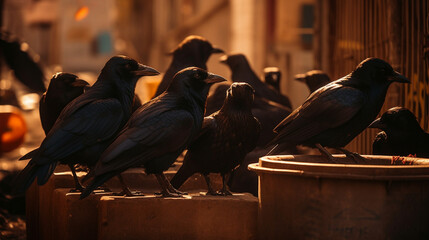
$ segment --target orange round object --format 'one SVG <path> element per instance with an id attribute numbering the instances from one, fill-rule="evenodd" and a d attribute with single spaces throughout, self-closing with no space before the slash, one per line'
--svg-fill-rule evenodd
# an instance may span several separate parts
<path id="1" fill-rule="evenodd" d="M 0 152 L 8 152 L 13 150 L 20 146 L 24 142 L 24 138 L 27 131 L 26 123 L 19 109 L 15 107 L 7 105 L 2 105 L 0 108 Z"/>

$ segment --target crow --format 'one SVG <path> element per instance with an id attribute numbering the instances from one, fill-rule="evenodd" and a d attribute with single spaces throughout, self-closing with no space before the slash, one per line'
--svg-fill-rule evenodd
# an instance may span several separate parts
<path id="1" fill-rule="evenodd" d="M 224 52 L 222 49 L 214 47 L 212 45 L 208 40 L 202 37 L 194 35 L 190 35 L 184 39 L 172 53 L 173 57 L 171 62 L 161 82 L 158 87 L 154 97 L 156 97 L 165 91 L 168 87 L 172 80 L 174 75 L 179 71 L 185 68 L 194 66 L 202 69 L 207 70 L 206 64 L 211 54 Z"/>
<path id="2" fill-rule="evenodd" d="M 383 105 L 388 88 L 392 82 L 409 83 L 408 79 L 392 69 L 389 63 L 377 58 L 367 58 L 359 64 L 353 72 L 317 90 L 309 96 L 305 102 L 282 121 L 273 130 L 279 134 L 270 142 L 276 145 L 269 154 L 274 154 L 288 146 L 293 145 L 302 145 L 310 147 L 316 147 L 322 154 L 327 156 L 332 162 L 336 162 L 334 158 L 324 147 L 330 147 L 341 151 L 356 161 L 365 160 L 359 155 L 348 151 L 343 147 L 347 144 L 367 127 L 376 117 Z"/>
<path id="3" fill-rule="evenodd" d="M 65 106 L 77 97 L 84 93 L 84 89 L 88 87 L 89 83 L 84 80 L 80 79 L 76 75 L 69 73 L 59 72 L 54 74 L 50 81 L 47 91 L 43 94 L 40 100 L 39 105 L 39 113 L 41 121 L 42 127 L 46 135 L 47 135 Z"/>
<path id="4" fill-rule="evenodd" d="M 281 92 L 280 89 L 281 76 L 281 72 L 279 68 L 275 67 L 268 67 L 264 68 L 264 77 L 265 83 L 273 87 L 277 92 Z"/>
<path id="5" fill-rule="evenodd" d="M 161 186 L 163 196 L 176 196 L 182 194 L 173 188 L 162 171 L 167 170 L 176 159 L 196 136 L 202 125 L 207 95 L 212 84 L 226 80 L 222 77 L 208 72 L 202 68 L 190 67 L 180 71 L 174 76 L 173 80 L 165 92 L 141 106 L 132 116 L 113 143 L 104 151 L 92 172 L 93 177 L 92 181 L 82 193 L 80 198 L 85 198 L 95 189 L 109 179 L 129 168 L 143 166 L 147 174 L 155 174 Z M 132 195 L 128 190 L 127 195 Z"/>
<path id="6" fill-rule="evenodd" d="M 278 92 L 270 86 L 262 82 L 252 69 L 246 57 L 242 54 L 235 54 L 231 55 L 224 55 L 221 59 L 221 63 L 228 65 L 231 70 L 232 74 L 232 82 L 245 82 L 251 85 L 255 90 L 255 96 L 265 98 L 270 101 L 272 101 L 285 106 L 288 108 L 291 108 L 291 104 L 289 99 L 285 96 Z"/>
<path id="7" fill-rule="evenodd" d="M 191 143 L 185 156 L 183 164 L 171 181 L 172 186 L 177 189 L 191 176 L 195 173 L 199 172 L 203 175 L 206 181 L 209 195 L 232 195 L 226 184 L 228 177 L 234 168 L 240 165 L 246 155 L 255 148 L 260 132 L 260 123 L 252 114 L 251 109 L 254 96 L 254 90 L 248 83 L 233 83 L 227 91 L 227 96 L 221 109 L 209 116 L 204 118 L 203 126 L 197 138 Z M 209 173 L 220 173 L 223 180 L 223 185 L 222 190 L 217 193 L 214 191 L 210 183 Z"/>
<path id="8" fill-rule="evenodd" d="M 257 175 L 253 172 L 247 169 L 248 164 L 257 162 L 259 158 L 267 154 L 272 149 L 272 145 L 266 146 L 276 135 L 273 131 L 273 128 L 286 116 L 292 112 L 290 108 L 255 95 L 251 110 L 253 115 L 259 120 L 261 127 L 259 139 L 258 139 L 256 148 L 247 154 L 240 166 L 233 171 L 228 180 L 228 185 L 232 191 L 239 192 L 250 192 L 257 195 Z M 214 88 L 207 100 L 206 116 L 207 116 L 217 111 L 221 108 L 226 95 L 227 90 L 231 84 L 227 83 L 221 83 L 213 87 Z M 290 147 L 285 149 L 280 154 L 297 154 L 298 152 L 295 146 Z"/>
<path id="9" fill-rule="evenodd" d="M 331 81 L 328 75 L 322 71 L 318 70 L 311 70 L 304 74 L 299 74 L 295 75 L 295 80 L 302 82 L 306 84 L 310 92 L 310 94 L 312 93 L 321 87 L 331 82 Z"/>
<path id="10" fill-rule="evenodd" d="M 417 157 L 429 157 L 429 134 L 422 129 L 413 113 L 409 110 L 403 107 L 393 107 L 388 110 L 379 118 L 373 121 L 369 126 L 369 128 L 377 128 L 382 130 L 382 132 L 378 133 L 373 143 L 373 154 L 378 155 L 406 156 L 413 155 Z"/>
<path id="11" fill-rule="evenodd" d="M 131 109 L 134 96 L 134 90 L 137 80 L 142 76 L 149 76 L 159 74 L 155 69 L 143 65 L 130 58 L 123 56 L 114 56 L 106 63 L 94 85 L 81 95 L 68 104 L 63 110 L 52 128 L 39 147 L 25 155 L 21 159 L 31 159 L 25 168 L 21 171 L 16 180 L 17 191 L 21 192 L 26 190 L 36 178 L 39 185 L 45 185 L 58 163 L 68 164 L 74 176 L 77 191 L 83 189 L 77 178 L 73 166 L 78 163 L 84 165 L 91 166 L 95 164 L 104 148 L 110 143 L 131 115 Z"/>

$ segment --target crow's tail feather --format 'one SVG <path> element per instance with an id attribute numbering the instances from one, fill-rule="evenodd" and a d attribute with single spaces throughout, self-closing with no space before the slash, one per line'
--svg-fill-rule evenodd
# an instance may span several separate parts
<path id="1" fill-rule="evenodd" d="M 20 158 L 19 160 L 25 160 L 34 158 L 38 153 L 39 152 L 39 148 L 35 149 L 29 152 Z"/>
<path id="2" fill-rule="evenodd" d="M 99 187 L 108 180 L 118 174 L 118 172 L 108 172 L 104 174 L 99 176 L 94 177 L 92 181 L 82 192 L 80 196 L 80 199 L 83 199 L 90 195 L 93 191 Z"/>
<path id="3" fill-rule="evenodd" d="M 57 164 L 58 163 L 53 163 L 49 164 L 41 165 L 36 164 L 30 161 L 24 169 L 18 174 L 14 180 L 14 186 L 16 186 L 17 187 L 13 190 L 15 194 L 19 194 L 23 193 L 28 189 L 35 179 L 37 176 L 38 180 L 38 184 L 41 185 L 45 184 L 54 171 Z"/>

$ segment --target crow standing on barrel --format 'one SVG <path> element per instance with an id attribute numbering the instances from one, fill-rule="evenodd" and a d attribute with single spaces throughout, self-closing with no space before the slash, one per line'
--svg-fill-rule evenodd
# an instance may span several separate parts
<path id="1" fill-rule="evenodd" d="M 409 110 L 403 107 L 394 107 L 385 112 L 381 117 L 373 121 L 369 127 L 370 128 L 377 128 L 383 130 L 377 134 L 373 143 L 373 154 L 378 155 L 407 156 L 410 155 L 414 155 L 417 157 L 429 157 L 429 134 L 424 131 L 420 126 L 414 114 Z"/>
<path id="2" fill-rule="evenodd" d="M 21 171 L 16 180 L 18 191 L 23 191 L 29 187 L 36 177 L 39 185 L 45 184 L 53 172 L 58 163 L 68 164 L 73 172 L 77 190 L 83 189 L 76 176 L 73 165 L 77 163 L 90 166 L 94 165 L 101 153 L 113 139 L 131 115 L 135 86 L 138 79 L 142 76 L 147 76 L 159 74 L 155 69 L 140 64 L 134 60 L 124 56 L 114 56 L 107 62 L 93 86 L 66 106 L 44 140 L 38 148 L 25 155 L 21 159 L 31 159 L 25 168 Z"/>
<path id="3" fill-rule="evenodd" d="M 260 132 L 260 124 L 257 119 L 253 116 L 251 111 L 254 95 L 254 90 L 248 83 L 233 83 L 227 91 L 227 96 L 221 109 L 217 112 L 209 116 L 204 118 L 203 126 L 198 136 L 190 146 L 184 160 L 183 165 L 172 179 L 171 183 L 175 188 L 179 188 L 189 177 L 198 172 L 204 176 L 208 187 L 208 194 L 213 195 L 232 195 L 226 186 L 227 178 L 234 168 L 240 165 L 246 155 L 255 148 Z M 217 193 L 212 189 L 208 173 L 220 173 L 223 180 L 223 186 L 221 191 Z"/>
<path id="4" fill-rule="evenodd" d="M 42 126 L 46 136 L 54 124 L 64 107 L 73 100 L 84 93 L 84 89 L 89 86 L 88 82 L 78 78 L 75 74 L 59 72 L 54 75 L 51 79 L 47 90 L 42 96 L 40 100 L 39 107 L 39 112 Z"/>
<path id="5" fill-rule="evenodd" d="M 274 154 L 288 146 L 293 145 L 303 145 L 311 147 L 317 147 L 321 153 L 327 156 L 331 161 L 335 162 L 335 158 L 323 147 L 330 147 L 340 150 L 357 161 L 364 159 L 359 155 L 348 151 L 342 148 L 347 144 L 367 127 L 376 117 L 383 105 L 388 88 L 392 82 L 409 83 L 409 80 L 392 69 L 388 63 L 378 58 L 368 58 L 360 63 L 355 70 L 346 76 L 327 85 L 319 89 L 309 96 L 307 100 L 280 123 L 274 130 L 278 134 L 271 142 L 278 145 L 272 149 L 270 154 Z"/>
<path id="6" fill-rule="evenodd" d="M 93 190 L 109 179 L 129 168 L 143 166 L 147 174 L 155 174 L 162 189 L 163 196 L 176 196 L 182 194 L 173 188 L 163 172 L 168 169 L 176 159 L 196 136 L 202 125 L 206 99 L 210 87 L 213 83 L 225 81 L 224 78 L 195 67 L 191 67 L 179 71 L 174 77 L 172 82 L 164 93 L 141 106 L 132 116 L 117 138 L 104 152 L 92 172 L 94 178 L 82 194 L 81 198 L 88 196 Z M 127 195 L 132 194 L 127 191 Z"/>
<path id="7" fill-rule="evenodd" d="M 165 91 L 168 87 L 172 80 L 174 75 L 179 71 L 185 68 L 190 67 L 197 67 L 202 69 L 207 70 L 206 64 L 211 54 L 216 53 L 223 53 L 224 51 L 218 48 L 212 46 L 212 45 L 209 41 L 202 37 L 194 35 L 186 37 L 172 53 L 173 57 L 171 62 L 160 84 L 159 85 L 154 97 L 158 96 Z"/>
<path id="8" fill-rule="evenodd" d="M 331 82 L 331 81 L 328 75 L 322 71 L 318 70 L 311 70 L 304 74 L 299 74 L 295 75 L 295 80 L 302 82 L 306 84 L 310 92 L 310 94 L 312 93 L 321 87 Z"/>

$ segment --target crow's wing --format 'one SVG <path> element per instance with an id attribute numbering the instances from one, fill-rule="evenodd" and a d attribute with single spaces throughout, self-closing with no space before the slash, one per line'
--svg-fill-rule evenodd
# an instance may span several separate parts
<path id="1" fill-rule="evenodd" d="M 337 84 L 329 84 L 313 93 L 306 101 L 305 103 L 294 111 L 277 126 L 274 131 L 279 133 L 277 137 L 272 141 L 275 142 L 279 139 L 283 141 L 290 141 L 294 143 L 299 143 L 308 139 L 328 129 L 337 127 L 347 122 L 354 117 L 357 112 L 363 107 L 366 101 L 365 95 L 359 90 L 352 87 L 348 87 Z"/>
<path id="2" fill-rule="evenodd" d="M 104 99 L 95 101 L 84 106 L 75 112 L 67 118 L 59 119 L 56 123 L 40 146 L 39 158 L 35 159 L 38 164 L 43 164 L 62 159 L 86 147 L 113 137 L 115 133 L 119 130 L 124 119 L 122 107 L 119 101 L 115 99 Z"/>
<path id="3" fill-rule="evenodd" d="M 127 126 L 109 147 L 105 151 L 102 155 L 95 169 L 95 175 L 99 175 L 116 170 L 143 165 L 147 161 L 169 154 L 173 154 L 183 149 L 189 141 L 194 133 L 195 123 L 193 116 L 188 111 L 180 110 L 168 110 L 155 115 L 149 116 L 148 112 L 140 112 L 145 121 L 136 121 L 140 124 L 128 124 Z"/>

